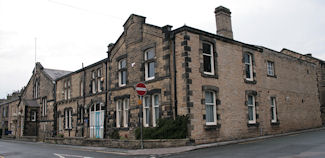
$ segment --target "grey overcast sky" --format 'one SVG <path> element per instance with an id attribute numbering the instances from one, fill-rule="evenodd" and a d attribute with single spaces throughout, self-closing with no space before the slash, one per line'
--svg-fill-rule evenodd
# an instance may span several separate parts
<path id="1" fill-rule="evenodd" d="M 214 9 L 221 5 L 230 9 L 232 13 L 232 25 L 235 40 L 251 44 L 260 45 L 279 51 L 284 47 L 304 54 L 311 53 L 314 57 L 325 60 L 325 0 L 206 0 L 202 1 L 186 0 L 166 0 L 162 1 L 146 0 L 120 0 L 116 1 L 102 0 L 0 0 L 0 98 L 4 98 L 8 94 L 25 86 L 31 76 L 34 65 L 35 38 L 37 38 L 36 46 L 37 54 L 36 60 L 46 68 L 60 69 L 74 71 L 81 68 L 82 64 L 89 65 L 106 57 L 107 44 L 115 42 L 123 31 L 123 24 L 132 13 L 147 17 L 146 22 L 157 26 L 172 25 L 174 29 L 185 25 L 197 28 L 212 33 L 216 32 Z"/>

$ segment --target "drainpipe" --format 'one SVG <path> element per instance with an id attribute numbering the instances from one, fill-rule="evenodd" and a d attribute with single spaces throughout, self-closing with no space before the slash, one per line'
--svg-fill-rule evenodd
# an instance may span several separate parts
<path id="1" fill-rule="evenodd" d="M 108 68 L 107 64 L 108 60 L 106 61 L 105 62 L 105 103 L 104 118 L 104 132 L 103 137 L 106 138 L 106 127 L 107 111 L 107 106 L 108 108 L 107 102 L 108 92 L 107 88 L 108 90 L 107 85 L 107 68 Z"/>
<path id="2" fill-rule="evenodd" d="M 111 52 L 114 46 L 114 45 L 115 44 L 111 43 L 107 46 L 108 48 L 107 54 L 106 71 L 106 99 L 105 98 L 106 105 L 105 118 L 106 122 L 105 120 L 104 124 L 105 134 L 106 132 L 106 128 L 108 120 L 108 107 L 107 103 L 108 103 L 110 102 L 106 100 L 111 100 L 110 99 L 111 95 L 110 86 L 111 88 L 111 76 L 110 65 L 111 61 L 110 58 Z"/>
<path id="3" fill-rule="evenodd" d="M 176 77 L 177 71 L 176 67 L 176 63 L 175 59 L 176 61 L 175 46 L 175 34 L 173 34 L 173 39 L 172 37 L 173 45 L 172 43 L 173 47 L 173 67 L 174 73 L 173 71 L 174 75 L 174 101 L 175 115 L 175 119 L 176 117 L 178 114 L 177 108 L 178 110 L 177 103 L 178 105 L 177 96 L 177 88 L 176 84 L 177 84 L 176 78 L 178 77 Z"/>
<path id="4" fill-rule="evenodd" d="M 82 82 L 83 81 L 82 85 L 83 83 L 83 93 L 82 91 L 83 95 L 83 108 L 82 109 L 84 110 L 83 113 L 83 118 L 84 120 L 85 113 L 85 107 L 84 109 L 85 105 L 85 97 L 86 93 L 85 95 L 86 84 L 85 86 L 86 81 L 85 83 L 86 77 L 86 73 L 84 68 L 84 64 L 82 64 L 83 78 Z M 84 136 L 84 132 L 85 124 L 83 119 L 82 123 L 83 121 L 82 136 L 83 137 Z M 89 116 L 88 118 L 88 122 L 87 123 L 89 122 Z"/>

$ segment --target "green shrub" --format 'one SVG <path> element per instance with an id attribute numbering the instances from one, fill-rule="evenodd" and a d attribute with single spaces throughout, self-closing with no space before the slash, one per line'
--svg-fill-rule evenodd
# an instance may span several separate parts
<path id="1" fill-rule="evenodd" d="M 64 134 L 58 134 L 57 137 L 62 138 L 64 138 Z"/>
<path id="2" fill-rule="evenodd" d="M 143 128 L 143 139 L 179 139 L 186 138 L 187 136 L 187 131 L 188 117 L 186 116 L 177 116 L 175 119 L 175 120 L 171 118 L 161 119 L 158 120 L 158 124 L 157 127 L 151 128 Z M 135 130 L 136 138 L 139 139 L 140 139 L 140 128 L 138 128 Z"/>
<path id="3" fill-rule="evenodd" d="M 119 133 L 117 129 L 112 129 L 114 130 L 109 131 L 108 135 L 110 139 L 120 139 L 120 137 Z"/>

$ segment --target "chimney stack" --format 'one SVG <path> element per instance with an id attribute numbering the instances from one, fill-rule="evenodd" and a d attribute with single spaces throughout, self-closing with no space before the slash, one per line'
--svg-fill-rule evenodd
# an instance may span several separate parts
<path id="1" fill-rule="evenodd" d="M 216 8 L 215 9 L 216 24 L 217 30 L 217 35 L 223 36 L 228 38 L 233 39 L 233 35 L 231 21 L 231 13 L 229 9 L 222 6 L 220 6 Z"/>

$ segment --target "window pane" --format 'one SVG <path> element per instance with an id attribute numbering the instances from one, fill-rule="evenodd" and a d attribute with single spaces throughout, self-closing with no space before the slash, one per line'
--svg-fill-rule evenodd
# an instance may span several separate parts
<path id="1" fill-rule="evenodd" d="M 248 106 L 248 112 L 249 120 L 254 120 L 254 117 L 253 116 L 254 114 L 253 109 L 254 111 L 253 106 Z"/>
<path id="2" fill-rule="evenodd" d="M 275 108 L 273 107 L 271 107 L 271 119 L 274 120 L 274 112 Z"/>
<path id="3" fill-rule="evenodd" d="M 145 103 L 145 107 L 148 108 L 150 104 L 150 102 L 149 97 L 145 97 L 144 99 Z"/>
<path id="4" fill-rule="evenodd" d="M 156 123 L 159 118 L 159 107 L 155 107 L 155 115 Z"/>
<path id="5" fill-rule="evenodd" d="M 213 92 L 205 92 L 205 103 L 214 103 L 213 98 Z"/>
<path id="6" fill-rule="evenodd" d="M 213 111 L 213 105 L 206 105 L 206 122 L 214 122 L 214 111 L 213 113 L 214 109 Z"/>
<path id="7" fill-rule="evenodd" d="M 203 60 L 204 68 L 204 72 L 212 72 L 211 63 L 211 56 L 203 55 Z"/>
<path id="8" fill-rule="evenodd" d="M 250 70 L 251 72 L 250 66 L 251 65 L 246 64 L 245 66 L 246 78 L 251 78 L 251 73 Z"/>
<path id="9" fill-rule="evenodd" d="M 119 69 L 120 68 L 121 69 L 122 68 L 126 68 L 126 60 L 124 59 L 120 61 Z"/>
<path id="10" fill-rule="evenodd" d="M 251 63 L 250 60 L 250 55 L 246 53 L 245 55 L 244 53 L 244 59 L 245 63 L 251 64 L 249 63 Z"/>
<path id="11" fill-rule="evenodd" d="M 146 60 L 151 59 L 153 59 L 155 55 L 155 53 L 153 49 L 149 49 L 151 50 L 148 50 L 146 54 L 147 56 Z"/>
<path id="12" fill-rule="evenodd" d="M 248 96 L 248 105 L 253 105 L 253 96 L 249 95 Z"/>
<path id="13" fill-rule="evenodd" d="M 206 54 L 211 54 L 211 45 L 206 43 L 203 43 L 203 53 Z"/>
<path id="14" fill-rule="evenodd" d="M 121 74 L 121 84 L 126 84 L 126 71 L 122 71 Z"/>
<path id="15" fill-rule="evenodd" d="M 149 112 L 149 108 L 147 108 L 145 109 L 146 115 L 146 119 L 145 117 L 146 121 L 146 124 L 149 124 L 149 114 L 150 116 Z"/>
<path id="16" fill-rule="evenodd" d="M 156 95 L 154 97 L 154 105 L 157 106 L 159 105 L 159 97 L 160 96 Z"/>
<path id="17" fill-rule="evenodd" d="M 155 72 L 155 68 L 154 65 L 155 67 L 155 62 L 151 62 L 149 63 L 148 64 L 148 77 L 154 77 Z"/>

